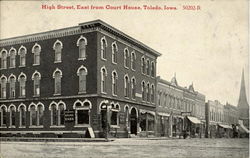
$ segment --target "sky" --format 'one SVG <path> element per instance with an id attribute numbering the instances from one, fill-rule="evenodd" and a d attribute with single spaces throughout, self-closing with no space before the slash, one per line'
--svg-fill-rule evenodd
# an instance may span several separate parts
<path id="1" fill-rule="evenodd" d="M 201 1 L 193 0 L 188 1 L 180 0 L 168 0 L 170 1 L 152 0 L 144 1 L 140 0 L 134 1 L 130 0 L 126 1 L 119 0 L 115 1 L 107 0 L 101 0 L 97 1 L 0 1 L 0 14 L 1 18 L 0 29 L 0 39 L 47 31 L 66 27 L 75 26 L 81 23 L 93 20 L 100 19 L 161 53 L 163 55 L 157 59 L 157 74 L 169 82 L 175 73 L 179 85 L 185 87 L 193 83 L 195 90 L 200 92 L 206 95 L 206 100 L 218 100 L 224 104 L 227 102 L 237 106 L 239 95 L 242 70 L 244 69 L 247 92 L 247 96 L 249 96 L 249 56 L 248 7 L 248 0 L 220 0 L 222 1 L 208 0 Z M 176 7 L 178 10 L 95 10 L 57 10 L 59 9 L 50 10 L 42 9 L 41 5 L 52 5 L 56 6 L 59 5 L 68 6 L 85 5 L 104 6 L 108 5 L 117 6 L 129 5 L 132 6 L 140 6 L 147 5 L 165 7 Z M 199 6 L 201 10 L 182 10 L 186 6 Z"/>

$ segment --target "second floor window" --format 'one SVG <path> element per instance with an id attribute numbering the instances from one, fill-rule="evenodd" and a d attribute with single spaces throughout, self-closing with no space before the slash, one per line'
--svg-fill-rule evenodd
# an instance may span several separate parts
<path id="1" fill-rule="evenodd" d="M 155 66 L 154 62 L 151 62 L 151 76 L 154 77 L 155 77 Z"/>
<path id="2" fill-rule="evenodd" d="M 106 80 L 107 72 L 105 68 L 102 68 L 101 71 L 101 92 L 104 93 L 106 92 Z"/>
<path id="3" fill-rule="evenodd" d="M 151 102 L 154 103 L 155 94 L 153 93 L 155 92 L 154 85 L 152 85 L 151 88 Z"/>
<path id="4" fill-rule="evenodd" d="M 53 48 L 55 51 L 55 62 L 61 62 L 61 58 L 62 50 L 63 46 L 61 41 L 57 40 L 54 44 Z"/>
<path id="5" fill-rule="evenodd" d="M 6 98 L 6 90 L 7 78 L 3 76 L 2 78 L 1 76 L 1 98 Z"/>
<path id="6" fill-rule="evenodd" d="M 144 93 L 146 93 L 145 88 L 145 82 L 143 80 L 142 85 L 142 100 L 145 101 L 146 94 Z"/>
<path id="7" fill-rule="evenodd" d="M 10 68 L 15 68 L 16 64 L 16 51 L 13 47 L 11 50 L 10 48 Z"/>
<path id="8" fill-rule="evenodd" d="M 20 95 L 19 93 L 20 97 L 25 97 L 26 91 L 25 89 L 26 85 L 26 76 L 23 74 L 21 74 L 18 79 L 19 81 L 19 88 L 20 92 L 19 90 Z"/>
<path id="9" fill-rule="evenodd" d="M 116 43 L 113 43 L 112 46 L 112 61 L 113 63 L 117 63 L 117 57 L 118 49 Z"/>
<path id="10" fill-rule="evenodd" d="M 22 46 L 21 46 L 18 53 L 20 57 L 20 67 L 22 67 L 26 65 L 26 48 Z"/>
<path id="11" fill-rule="evenodd" d="M 144 75 L 145 74 L 146 66 L 145 62 L 145 58 L 143 56 L 141 59 L 141 71 Z"/>
<path id="12" fill-rule="evenodd" d="M 33 55 L 34 53 L 34 64 L 32 65 L 40 65 L 40 56 L 41 48 L 39 44 L 38 46 L 37 42 L 33 47 L 32 50 Z"/>
<path id="13" fill-rule="evenodd" d="M 10 98 L 14 98 L 15 96 L 15 86 L 16 78 L 14 76 L 10 76 L 9 81 L 10 85 L 9 89 L 10 87 Z"/>
<path id="14" fill-rule="evenodd" d="M 54 94 L 61 94 L 61 84 L 62 72 L 58 69 L 53 73 L 54 83 L 54 87 L 55 85 L 54 90 Z"/>
<path id="15" fill-rule="evenodd" d="M 135 64 L 136 66 L 136 57 L 134 52 L 132 52 L 131 55 L 131 66 L 132 70 L 135 70 L 136 68 Z"/>
<path id="16" fill-rule="evenodd" d="M 128 76 L 125 76 L 124 79 L 124 95 L 125 97 L 129 97 L 129 80 Z"/>
<path id="17" fill-rule="evenodd" d="M 116 71 L 113 71 L 112 74 L 112 93 L 113 95 L 117 95 L 117 81 L 118 77 Z"/>
<path id="18" fill-rule="evenodd" d="M 86 91 L 86 83 L 87 69 L 86 68 L 82 66 L 82 67 L 79 68 L 77 74 L 79 77 L 79 93 L 85 93 Z"/>
<path id="19" fill-rule="evenodd" d="M 34 96 L 40 96 L 40 83 L 41 77 L 40 73 L 36 72 L 32 75 L 32 76 L 34 91 Z"/>
<path id="20" fill-rule="evenodd" d="M 1 67 L 2 69 L 6 69 L 7 67 L 7 51 L 6 50 L 2 50 L 0 55 L 1 59 Z"/>
<path id="21" fill-rule="evenodd" d="M 136 91 L 136 83 L 135 78 L 132 78 L 131 83 L 131 90 L 132 96 L 131 94 L 133 100 L 134 98 L 135 100 L 136 95 L 135 97 Z"/>
<path id="22" fill-rule="evenodd" d="M 151 101 L 150 100 L 150 84 L 148 82 L 147 87 L 147 102 Z"/>
<path id="23" fill-rule="evenodd" d="M 129 53 L 128 49 L 125 49 L 124 52 L 124 65 L 127 69 L 129 66 Z"/>
<path id="24" fill-rule="evenodd" d="M 146 71 L 147 75 L 150 75 L 150 64 L 149 60 L 147 60 L 146 65 Z"/>

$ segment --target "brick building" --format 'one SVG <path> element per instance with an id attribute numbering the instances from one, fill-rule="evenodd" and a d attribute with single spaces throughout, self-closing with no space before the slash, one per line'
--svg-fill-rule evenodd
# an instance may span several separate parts
<path id="1" fill-rule="evenodd" d="M 1 71 L 0 128 L 2 135 L 18 135 L 72 137 L 84 137 L 87 131 L 92 129 L 96 137 L 103 137 L 106 129 L 108 129 L 111 135 L 117 137 L 127 137 L 132 134 L 154 134 L 155 113 L 156 69 L 157 58 L 161 54 L 100 20 L 88 22 L 79 24 L 78 26 L 29 35 L 0 40 L 0 45 Z M 106 121 L 110 122 L 107 128 Z"/>

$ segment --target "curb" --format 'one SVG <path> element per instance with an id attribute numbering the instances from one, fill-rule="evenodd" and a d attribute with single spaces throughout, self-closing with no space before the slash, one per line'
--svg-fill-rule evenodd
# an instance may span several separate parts
<path id="1" fill-rule="evenodd" d="M 107 142 L 114 141 L 114 139 L 108 139 L 108 140 L 104 138 L 31 138 L 33 137 L 26 138 L 22 138 L 14 137 L 16 138 L 10 137 L 1 137 L 0 139 L 0 143 L 1 141 L 16 142 Z"/>

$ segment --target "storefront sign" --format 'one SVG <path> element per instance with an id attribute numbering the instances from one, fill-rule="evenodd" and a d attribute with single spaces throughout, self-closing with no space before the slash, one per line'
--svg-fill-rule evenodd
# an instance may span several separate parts
<path id="1" fill-rule="evenodd" d="M 75 119 L 75 111 L 73 110 L 66 110 L 64 116 L 65 122 L 73 122 Z"/>

